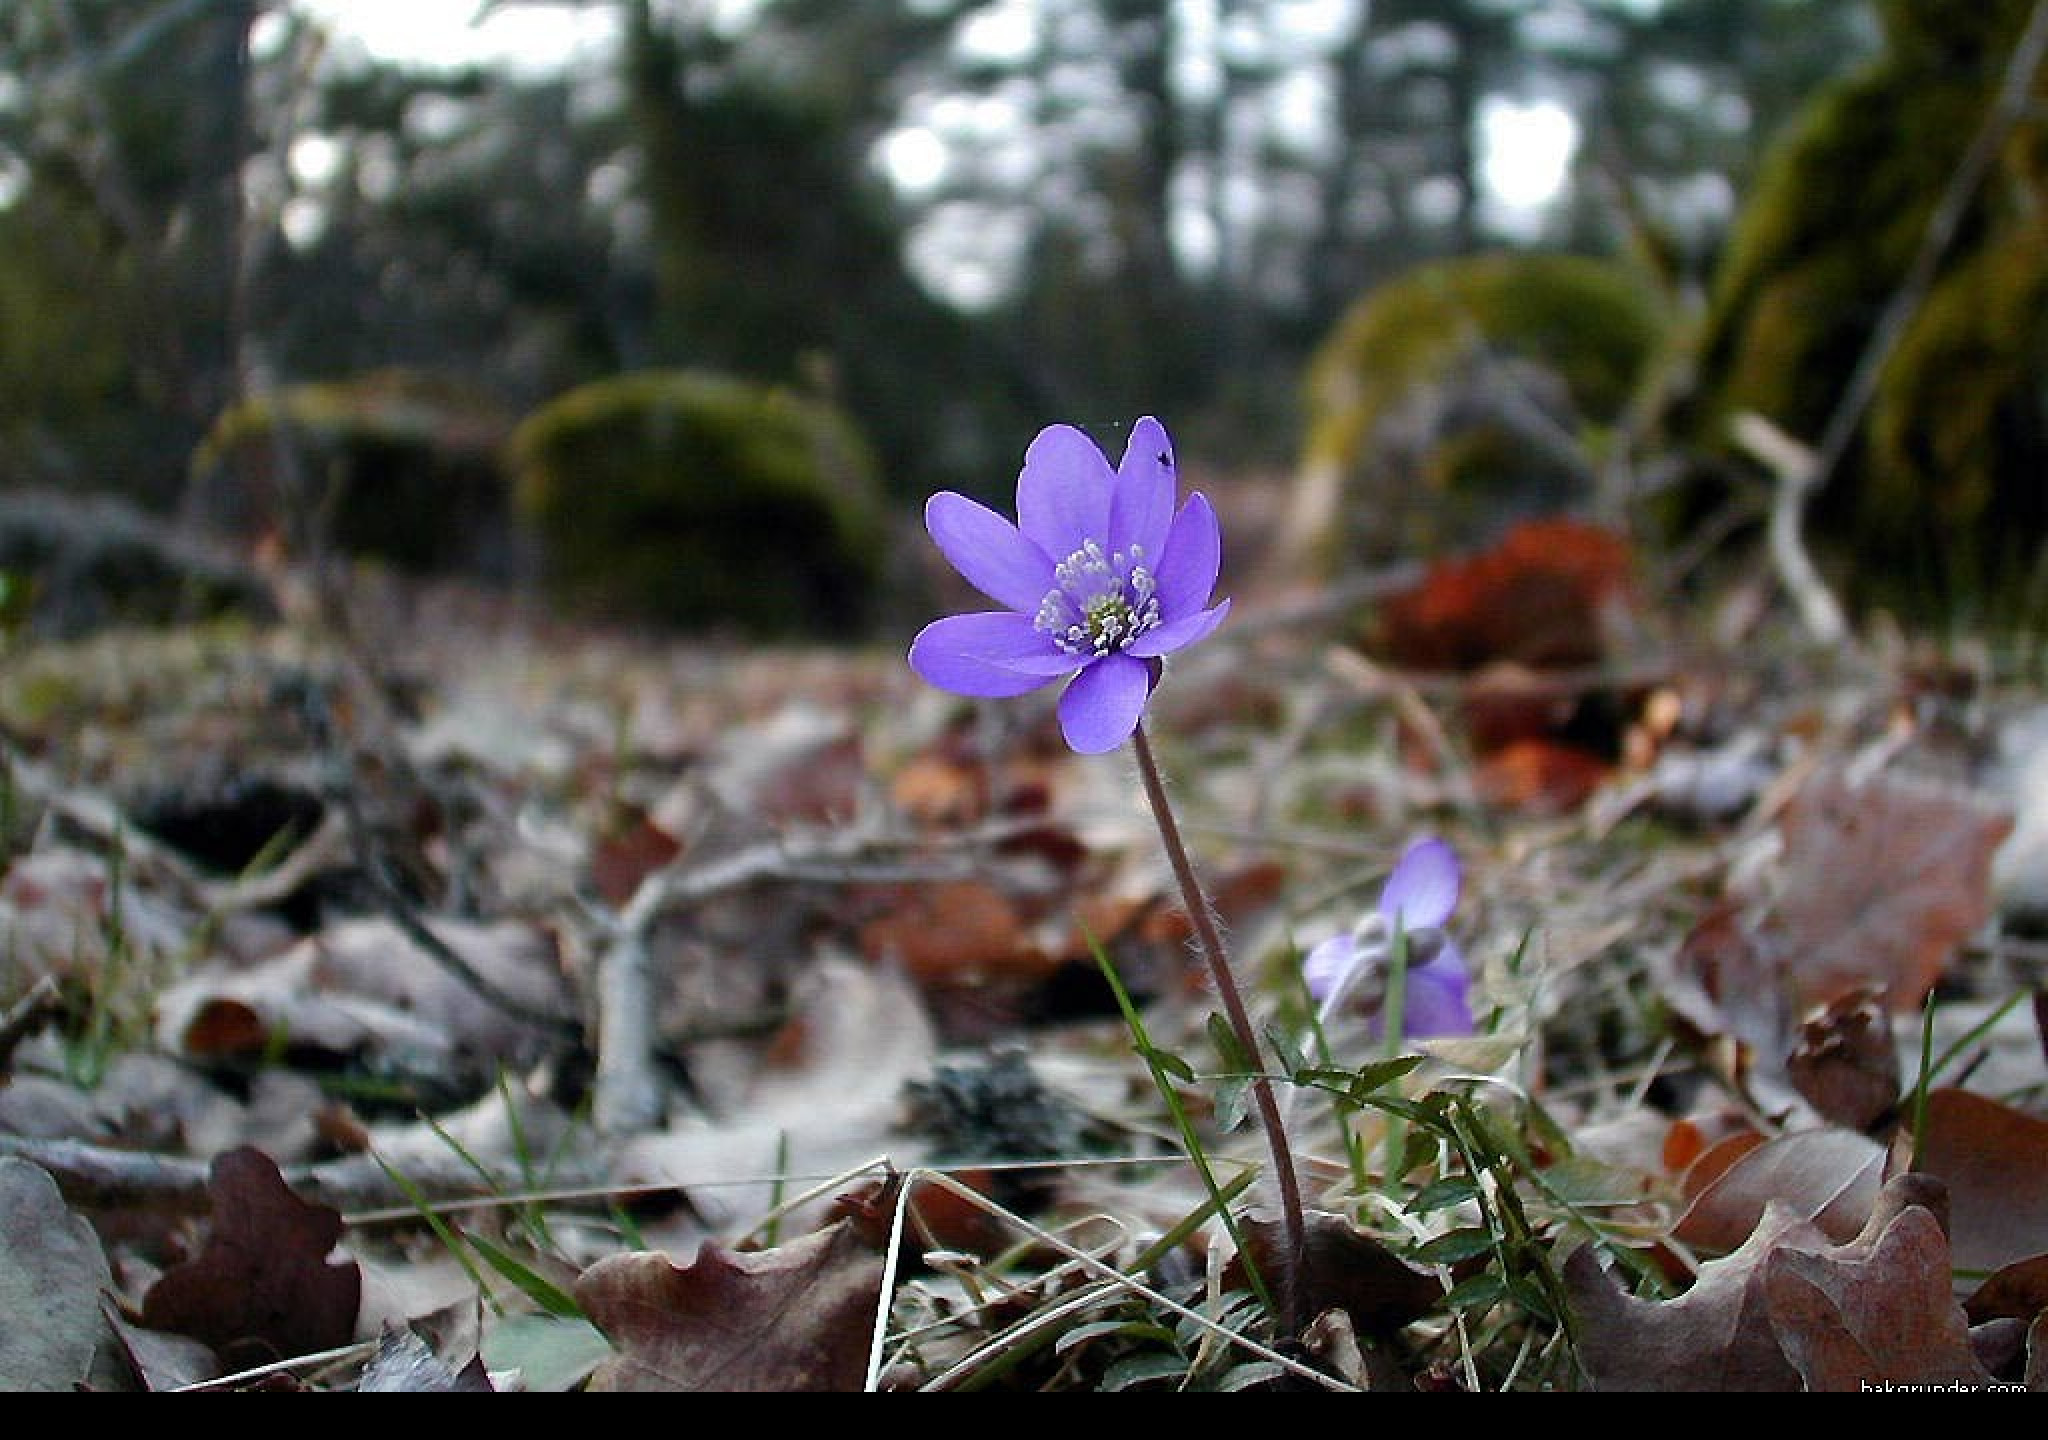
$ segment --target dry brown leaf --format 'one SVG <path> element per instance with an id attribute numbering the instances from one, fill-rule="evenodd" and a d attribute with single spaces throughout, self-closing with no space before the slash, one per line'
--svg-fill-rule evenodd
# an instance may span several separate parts
<path id="1" fill-rule="evenodd" d="M 756 1253 L 731 1253 L 707 1242 L 689 1266 L 677 1266 L 665 1255 L 651 1252 L 611 1256 L 592 1266 L 575 1285 L 578 1304 L 621 1353 L 599 1367 L 589 1383 L 592 1390 L 786 1392 L 859 1390 L 863 1386 L 882 1280 L 882 1264 L 847 1223 L 841 1222 L 775 1249 Z"/>
<path id="2" fill-rule="evenodd" d="M 1785 1065 L 1792 1085 L 1826 1121 L 1865 1132 L 1891 1114 L 1899 1095 L 1900 1067 L 1882 990 L 1872 987 L 1847 991 L 1801 1023 L 1797 1044 Z"/>
<path id="3" fill-rule="evenodd" d="M 1945 1182 L 1950 1196 L 1950 1232 L 1957 1268 L 1986 1273 L 2033 1257 L 2048 1255 L 2048 1123 L 1970 1091 L 1946 1088 L 1933 1091 L 1927 1098 L 1925 1134 L 1919 1145 L 1919 1170 Z M 1911 1148 L 1902 1136 L 1900 1148 Z"/>
<path id="4" fill-rule="evenodd" d="M 1862 1228 L 1882 1187 L 1885 1148 L 1861 1134 L 1837 1128 L 1785 1134 L 1749 1149 L 1695 1193 L 1673 1232 L 1677 1239 L 1705 1254 L 1725 1254 L 1737 1248 L 1755 1231 L 1769 1205 L 1777 1204 L 1799 1218 L 1813 1221 L 1824 1235 L 1846 1241 Z"/>
<path id="5" fill-rule="evenodd" d="M 1804 1009 L 1865 985 L 1881 986 L 1895 1011 L 1916 1010 L 1948 966 L 1956 948 L 1990 916 L 1989 880 L 1992 857 L 2012 826 L 2012 817 L 1966 791 L 1883 774 L 1854 786 L 1839 770 L 1825 770 L 1810 778 L 1790 803 L 1781 823 L 1785 846 L 1782 887 L 1766 926 Z"/>
<path id="6" fill-rule="evenodd" d="M 2027 1321 L 2048 1311 L 2048 1253 L 2004 1266 L 1990 1274 L 1965 1301 L 1965 1310 L 1973 1325 L 1995 1319 L 2009 1318 Z"/>
<path id="7" fill-rule="evenodd" d="M 312 1353 L 338 1346 L 352 1337 L 360 1301 L 361 1275 L 355 1263 L 329 1264 L 327 1258 L 342 1234 L 342 1217 L 332 1208 L 303 1201 L 285 1183 L 275 1164 L 260 1151 L 245 1147 L 217 1157 L 210 1170 L 211 1222 L 206 1246 L 197 1257 L 164 1273 L 145 1295 L 141 1322 L 150 1329 L 175 1332 L 203 1341 L 227 1359 L 246 1358 L 252 1350 L 268 1359 Z"/>
<path id="8" fill-rule="evenodd" d="M 1976 1357 L 1966 1319 L 1951 1292 L 1951 1255 L 1938 1218 L 1926 1208 L 1910 1206 L 1896 1214 L 1875 1238 L 1816 1254 L 1787 1248 L 1773 1255 L 1765 1270 L 1764 1289 L 1772 1325 L 1786 1356 L 1810 1391 L 1854 1392 L 1870 1384 L 1987 1384 L 1991 1378 Z"/>
<path id="9" fill-rule="evenodd" d="M 1772 1204 L 1740 1246 L 1722 1258 L 1704 1263 L 1692 1288 L 1672 1301 L 1645 1301 L 1624 1293 L 1603 1269 L 1595 1247 L 1582 1247 L 1568 1258 L 1562 1273 L 1577 1320 L 1579 1356 L 1596 1391 L 1790 1391 L 1799 1389 L 1799 1376 L 1785 1356 L 1770 1326 L 1764 1288 L 1764 1263 L 1781 1247 L 1823 1248 L 1827 1238 L 1813 1225 L 1781 1207 Z"/>

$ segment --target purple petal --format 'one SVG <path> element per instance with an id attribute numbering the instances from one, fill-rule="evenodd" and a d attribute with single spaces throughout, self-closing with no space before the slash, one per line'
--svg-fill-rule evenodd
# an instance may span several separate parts
<path id="1" fill-rule="evenodd" d="M 984 612 L 946 617 L 931 623 L 916 637 L 909 653 L 909 663 L 928 683 L 953 693 L 984 698 L 1008 697 L 1026 693 L 1075 668 L 1076 659 L 1059 650 L 1048 637 L 1034 628 L 1030 618 L 1009 612 Z"/>
<path id="2" fill-rule="evenodd" d="M 1118 469 L 1107 538 L 1112 551 L 1128 554 L 1137 546 L 1143 563 L 1149 567 L 1158 565 L 1172 519 L 1177 486 L 1177 472 L 1171 442 L 1162 424 L 1148 415 L 1135 422 Z"/>
<path id="3" fill-rule="evenodd" d="M 1155 570 L 1157 594 L 1163 615 L 1171 621 L 1205 607 L 1216 584 L 1220 566 L 1220 529 L 1215 512 L 1200 492 L 1190 495 L 1173 521 Z"/>
<path id="4" fill-rule="evenodd" d="M 1404 929 L 1411 931 L 1442 926 L 1450 917 L 1459 896 L 1461 876 L 1457 855 L 1448 843 L 1435 837 L 1412 843 L 1394 869 L 1382 893 L 1377 909 L 1391 922 L 1398 918 Z"/>
<path id="5" fill-rule="evenodd" d="M 1463 961 L 1455 946 L 1446 941 L 1445 947 L 1429 964 L 1409 971 L 1404 1008 L 1404 1033 L 1411 1037 L 1470 1035 L 1475 1028 L 1469 1002 L 1469 981 Z"/>
<path id="6" fill-rule="evenodd" d="M 967 497 L 951 492 L 938 492 L 926 502 L 925 525 L 939 549 L 960 574 L 991 600 L 1027 615 L 1034 614 L 1053 583 L 1053 562 L 1004 517 Z"/>
<path id="7" fill-rule="evenodd" d="M 1027 451 L 1017 486 L 1018 524 L 1024 535 L 1037 544 L 1056 563 L 1063 561 L 1087 541 L 1107 542 L 1110 508 L 1115 479 L 1101 451 L 1087 435 L 1070 425 L 1053 425 L 1041 431 Z"/>
<path id="8" fill-rule="evenodd" d="M 1065 739 L 1072 750 L 1082 754 L 1100 754 L 1115 748 L 1132 735 L 1140 719 L 1151 688 L 1151 666 L 1124 653 L 1114 653 L 1091 662 L 1075 678 L 1059 700 L 1058 711 Z"/>
<path id="9" fill-rule="evenodd" d="M 1303 960 L 1303 977 L 1310 994 L 1320 1004 L 1326 1004 L 1344 981 L 1354 962 L 1356 947 L 1355 938 L 1349 934 L 1340 934 L 1324 941 L 1313 948 Z"/>
<path id="10" fill-rule="evenodd" d="M 1190 645 L 1205 637 L 1219 625 L 1230 609 L 1231 602 L 1227 599 L 1216 606 L 1160 625 L 1142 634 L 1127 647 L 1125 653 L 1145 658 L 1162 656 Z"/>

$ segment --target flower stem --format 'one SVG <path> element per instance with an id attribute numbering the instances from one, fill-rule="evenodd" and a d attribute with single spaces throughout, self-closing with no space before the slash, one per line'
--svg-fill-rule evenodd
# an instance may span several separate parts
<path id="1" fill-rule="evenodd" d="M 1254 1030 L 1236 982 L 1209 900 L 1197 877 L 1167 797 L 1143 722 L 1134 731 L 1133 742 L 1142 781 L 1187 911 L 1238 1044 L 1257 1070 L 1251 1089 L 1271 1152 L 1288 1247 L 1287 1261 L 1278 1278 L 1282 1327 L 1291 1334 L 1301 1321 L 1297 1311 L 1300 1272 L 1306 1256 L 1305 1220 L 1300 1189 L 1280 1110 L 1265 1072 L 1264 1050 Z"/>

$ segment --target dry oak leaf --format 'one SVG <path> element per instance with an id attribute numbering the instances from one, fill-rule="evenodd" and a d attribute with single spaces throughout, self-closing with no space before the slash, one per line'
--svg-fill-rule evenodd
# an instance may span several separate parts
<path id="1" fill-rule="evenodd" d="M 1940 1089 L 1929 1093 L 1917 1169 L 1944 1181 L 1950 1195 L 1950 1234 L 1956 1267 L 1970 1272 L 1992 1272 L 2048 1253 L 2048 1123 L 1974 1092 L 1958 1089 Z M 1911 1149 L 1902 1139 L 1899 1149 Z"/>
<path id="2" fill-rule="evenodd" d="M 691 1264 L 679 1267 L 665 1254 L 645 1252 L 611 1256 L 595 1264 L 577 1281 L 574 1298 L 619 1352 L 595 1371 L 588 1388 L 607 1391 L 851 1391 L 863 1388 L 882 1282 L 882 1263 L 843 1220 L 776 1249 L 752 1253 L 733 1253 L 707 1241 Z"/>
<path id="3" fill-rule="evenodd" d="M 1782 1247 L 1822 1248 L 1828 1242 L 1820 1230 L 1785 1207 L 1768 1206 L 1750 1235 L 1732 1254 L 1702 1264 L 1693 1287 L 1672 1301 L 1646 1301 L 1624 1293 L 1603 1269 L 1594 1246 L 1581 1247 L 1565 1261 L 1563 1276 L 1577 1321 L 1579 1357 L 1594 1390 L 1780 1392 L 1800 1389 L 1800 1376 L 1787 1360 L 1769 1323 L 1763 1266 Z"/>
<path id="4" fill-rule="evenodd" d="M 1818 1254 L 1784 1249 L 1771 1256 L 1763 1282 L 1771 1323 L 1786 1356 L 1810 1391 L 1856 1391 L 1866 1383 L 1986 1385 L 1991 1379 L 1972 1347 L 1967 1319 L 1952 1294 L 1950 1249 L 1938 1218 L 1918 1204 L 1899 1211 L 1877 1236 Z"/>
<path id="5" fill-rule="evenodd" d="M 1782 953 L 1802 1010 L 1864 985 L 1882 986 L 1894 1011 L 1916 1010 L 1943 973 L 1959 945 L 1990 917 L 1990 862 L 2014 823 L 2011 815 L 1964 790 L 1883 774 L 1855 786 L 1838 770 L 1825 770 L 1811 777 L 1794 798 L 1780 823 L 1785 846 L 1781 891 L 1766 928 Z"/>
<path id="6" fill-rule="evenodd" d="M 1686 1181 L 1691 1204 L 1674 1229 L 1674 1237 L 1704 1254 L 1722 1254 L 1736 1249 L 1755 1230 L 1768 1207 L 1775 1205 L 1816 1224 L 1822 1233 L 1839 1242 L 1860 1232 L 1881 1192 L 1886 1151 L 1881 1144 L 1855 1132 L 1831 1128 L 1789 1133 L 1742 1150 L 1740 1141 L 1730 1147 L 1739 1157 L 1694 1193 L 1690 1174 Z"/>
<path id="7" fill-rule="evenodd" d="M 245 1147 L 220 1155 L 210 1167 L 211 1223 L 206 1246 L 197 1257 L 164 1273 L 145 1295 L 141 1322 L 150 1329 L 174 1332 L 203 1341 L 228 1358 L 247 1358 L 251 1346 L 273 1358 L 310 1354 L 342 1345 L 353 1337 L 361 1296 L 361 1271 L 353 1261 L 330 1265 L 327 1258 L 343 1232 L 341 1215 L 329 1206 L 305 1202 L 286 1185 L 275 1163 L 261 1151 Z"/>

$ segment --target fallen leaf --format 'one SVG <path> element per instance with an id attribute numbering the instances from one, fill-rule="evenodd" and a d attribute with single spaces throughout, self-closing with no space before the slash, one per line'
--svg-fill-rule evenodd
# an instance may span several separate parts
<path id="1" fill-rule="evenodd" d="M 1964 1307 L 1972 1325 L 1999 1318 L 2031 1319 L 2048 1311 L 2048 1254 L 2042 1254 L 2001 1267 L 1986 1278 L 1967 1298 Z"/>
<path id="2" fill-rule="evenodd" d="M 1776 1204 L 1799 1218 L 1813 1221 L 1823 1234 L 1845 1241 L 1861 1230 L 1882 1187 L 1885 1150 L 1879 1143 L 1855 1132 L 1832 1128 L 1785 1134 L 1748 1149 L 1697 1191 L 1674 1229 L 1674 1237 L 1704 1254 L 1725 1254 L 1737 1248 L 1756 1229 L 1768 1206 Z"/>
<path id="3" fill-rule="evenodd" d="M 1928 1094 L 1924 1135 L 1919 1142 L 1919 1171 L 1942 1179 L 1950 1195 L 1950 1232 L 1957 1268 L 1986 1273 L 2033 1257 L 2048 1255 L 2048 1123 L 1971 1091 L 1943 1088 Z M 1902 1137 L 1898 1149 L 1910 1153 L 1911 1143 Z"/>
<path id="4" fill-rule="evenodd" d="M 1899 1095 L 1900 1067 L 1882 991 L 1872 986 L 1844 992 L 1801 1023 L 1797 1043 L 1785 1065 L 1792 1085 L 1825 1120 L 1864 1132 L 1891 1114 Z"/>
<path id="5" fill-rule="evenodd" d="M 579 1388 L 596 1368 L 615 1354 L 601 1332 L 586 1320 L 539 1313 L 507 1315 L 490 1323 L 482 1336 L 479 1355 L 491 1373 L 516 1372 L 519 1386 L 528 1392 L 559 1393 Z"/>
<path id="6" fill-rule="evenodd" d="M 593 1373 L 589 1388 L 601 1391 L 718 1391 L 751 1392 L 846 1391 L 863 1389 L 883 1272 L 882 1264 L 846 1223 L 840 1222 L 773 1250 L 735 1254 L 707 1241 L 689 1266 L 678 1266 L 666 1255 L 648 1252 L 611 1256 L 590 1267 L 576 1284 L 576 1301 L 621 1352 Z"/>
<path id="7" fill-rule="evenodd" d="M 1788 1248 L 1773 1254 L 1766 1269 L 1764 1286 L 1772 1325 L 1785 1354 L 1810 1391 L 1854 1392 L 1871 1383 L 1981 1385 L 1991 1380 L 1972 1348 L 1967 1322 L 1951 1291 L 1951 1254 L 1937 1217 L 1922 1207 L 1912 1205 L 1894 1216 L 1875 1239 L 1814 1254 Z"/>
<path id="8" fill-rule="evenodd" d="M 190 1337 L 152 1330 L 127 1322 L 110 1305 L 106 1307 L 107 1319 L 138 1383 L 148 1392 L 168 1391 L 218 1377 L 223 1372 L 211 1348 Z"/>
<path id="9" fill-rule="evenodd" d="M 85 1382 L 109 1333 L 102 1312 L 102 1294 L 113 1284 L 107 1261 L 91 1225 L 67 1208 L 55 1182 L 45 1170 L 21 1158 L 0 1158 L 0 1391 L 72 1391 Z"/>
<path id="10" fill-rule="evenodd" d="M 986 978 L 1043 978 L 1053 962 L 1032 942 L 1016 905 L 992 885 L 976 879 L 896 887 L 875 897 L 887 908 L 860 928 L 861 949 L 872 961 L 898 963 L 921 982 L 964 983 Z"/>
<path id="11" fill-rule="evenodd" d="M 1382 604 L 1378 643 L 1395 662 L 1412 669 L 1469 671 L 1493 661 L 1514 661 L 1533 666 L 1567 667 L 1594 664 L 1602 657 L 1603 618 L 1628 600 L 1631 564 L 1627 543 L 1615 533 L 1577 521 L 1558 519 L 1517 524 L 1494 548 L 1474 557 L 1437 563 L 1418 586 Z"/>
<path id="12" fill-rule="evenodd" d="M 1519 738 L 1483 756 L 1477 768 L 1476 781 L 1481 797 L 1491 805 L 1559 814 L 1579 807 L 1605 782 L 1613 767 L 1608 761 L 1586 749 L 1540 736 Z"/>
<path id="13" fill-rule="evenodd" d="M 590 859 L 592 884 L 603 898 L 615 908 L 624 906 L 634 895 L 645 878 L 680 855 L 682 843 L 643 814 L 631 811 L 610 832 L 597 838 Z"/>
<path id="14" fill-rule="evenodd" d="M 1811 777 L 1791 801 L 1781 822 L 1785 846 L 1778 897 L 1767 920 L 1767 932 L 1778 949 L 1804 1009 L 1867 985 L 1881 987 L 1894 1011 L 1917 1010 L 1960 946 L 1991 915 L 1990 870 L 1993 854 L 2012 827 L 2012 817 L 1966 791 L 1883 774 L 1855 786 L 1840 770 L 1824 770 Z"/>
<path id="15" fill-rule="evenodd" d="M 1691 1288 L 1671 1301 L 1648 1301 L 1626 1294 L 1603 1269 L 1596 1247 L 1583 1245 L 1566 1260 L 1562 1273 L 1577 1323 L 1579 1357 L 1595 1391 L 1644 1391 L 1781 1392 L 1799 1389 L 1799 1375 L 1787 1359 L 1770 1325 L 1764 1287 L 1764 1264 L 1780 1247 L 1824 1247 L 1826 1236 L 1783 1206 L 1770 1205 L 1741 1245 L 1722 1258 L 1703 1263 Z"/>
<path id="16" fill-rule="evenodd" d="M 380 1334 L 378 1348 L 355 1386 L 359 1393 L 490 1393 L 493 1389 L 478 1357 L 473 1357 L 459 1372 L 448 1365 L 414 1331 L 387 1325 Z"/>
<path id="17" fill-rule="evenodd" d="M 203 1340 L 228 1359 L 246 1356 L 253 1346 L 268 1359 L 313 1353 L 340 1345 L 352 1338 L 361 1296 L 361 1272 L 353 1262 L 330 1264 L 327 1258 L 342 1234 L 342 1219 L 334 1208 L 302 1201 L 285 1183 L 274 1162 L 260 1151 L 245 1147 L 217 1157 L 210 1170 L 211 1220 L 206 1246 L 197 1257 L 164 1273 L 144 1296 L 143 1325 Z"/>

